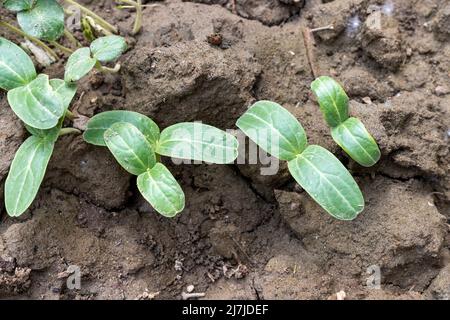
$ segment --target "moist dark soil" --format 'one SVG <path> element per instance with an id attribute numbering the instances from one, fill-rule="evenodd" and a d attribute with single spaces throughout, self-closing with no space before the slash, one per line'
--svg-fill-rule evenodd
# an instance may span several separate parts
<path id="1" fill-rule="evenodd" d="M 190 284 L 207 299 L 336 299 L 345 293 L 346 299 L 448 299 L 450 295 L 450 207 L 450 0 L 399 0 L 391 1 L 359 0 L 236 0 L 236 7 L 228 0 L 166 1 L 146 1 L 155 5 L 144 9 L 143 31 L 135 37 L 129 35 L 133 21 L 133 13 L 115 9 L 112 1 L 82 1 L 118 26 L 130 44 L 130 49 L 121 59 L 122 69 L 116 76 L 93 73 L 81 84 L 71 108 L 78 114 L 89 117 L 101 111 L 123 109 L 138 111 L 151 117 L 164 127 L 180 121 L 201 121 L 226 129 L 235 129 L 235 121 L 255 100 L 268 99 L 280 103 L 294 114 L 304 126 L 310 142 L 328 148 L 350 169 L 365 195 L 366 208 L 353 222 L 337 221 L 323 211 L 290 177 L 284 163 L 276 175 L 263 177 L 259 171 L 265 165 L 177 165 L 166 161 L 186 193 L 186 210 L 173 220 L 157 214 L 137 192 L 134 178 L 121 169 L 105 149 L 87 145 L 80 136 L 65 136 L 59 140 L 39 195 L 27 213 L 19 219 L 8 218 L 2 207 L 0 229 L 0 298 L 29 299 L 180 299 Z M 362 168 L 346 156 L 334 143 L 308 87 L 313 79 L 302 35 L 303 27 L 317 28 L 331 24 L 335 29 L 315 33 L 314 61 L 321 74 L 333 76 L 343 84 L 351 100 L 351 114 L 360 118 L 378 142 L 383 154 L 379 164 L 371 168 Z M 3 93 L 0 100 L 0 192 L 15 152 L 26 136 L 25 130 L 9 108 Z M 80 290 L 69 290 L 66 285 L 67 268 L 72 265 L 80 266 L 82 276 Z M 64 60 L 42 71 L 62 78 Z M 380 268 L 381 287 L 369 286 L 371 271 Z"/>

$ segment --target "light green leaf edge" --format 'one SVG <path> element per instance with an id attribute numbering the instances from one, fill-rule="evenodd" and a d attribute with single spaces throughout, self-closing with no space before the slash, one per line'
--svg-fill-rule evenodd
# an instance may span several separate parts
<path id="1" fill-rule="evenodd" d="M 49 82 L 48 76 L 44 74 L 40 74 L 38 77 L 25 86 L 19 87 L 9 91 L 7 95 L 8 102 L 15 113 L 25 124 L 38 129 L 50 129 L 56 126 L 59 120 L 63 115 L 65 111 L 62 100 L 59 95 L 54 91 Z"/>
<path id="2" fill-rule="evenodd" d="M 307 139 L 306 134 L 302 126 L 296 118 L 287 110 L 277 103 L 263 100 L 257 102 L 248 109 L 237 121 L 236 125 L 240 129 L 253 141 L 260 147 L 271 155 L 280 159 L 288 161 L 293 159 L 305 149 L 307 145 Z"/>
<path id="3" fill-rule="evenodd" d="M 31 136 L 24 142 L 18 150 L 13 161 L 7 178 L 5 184 L 5 205 L 8 215 L 13 217 L 17 217 L 24 213 L 35 199 L 45 174 L 47 166 L 53 151 L 54 143 L 35 136 Z"/>
<path id="4" fill-rule="evenodd" d="M 173 125 L 163 130 L 161 133 L 160 139 L 157 145 L 156 153 L 161 155 L 175 158 L 202 161 L 209 163 L 222 164 L 232 163 L 238 157 L 238 141 L 234 136 L 224 131 L 212 126 L 196 122 L 186 122 Z"/>
<path id="5" fill-rule="evenodd" d="M 332 136 L 334 140 L 351 158 L 364 167 L 370 167 L 376 164 L 379 160 L 381 156 L 380 150 L 375 140 L 366 129 L 362 122 L 359 119 L 351 117 L 336 127 L 332 129 Z"/>
<path id="6" fill-rule="evenodd" d="M 345 121 L 349 117 L 348 104 L 349 99 L 346 93 L 340 84 L 332 78 L 327 76 L 321 76 L 312 82 L 311 88 L 317 99 L 321 110 L 327 123 L 330 127 L 334 127 Z"/>
<path id="7" fill-rule="evenodd" d="M 137 176 L 152 168 L 156 163 L 156 156 L 150 144 L 143 134 L 136 127 L 129 123 L 123 122 L 119 122 L 114 124 L 104 132 L 104 139 L 108 148 L 120 165 L 127 171 L 132 174 Z"/>
<path id="8" fill-rule="evenodd" d="M 1 37 L 0 38 L 0 88 L 8 91 L 25 85 L 29 83 L 36 78 L 36 70 L 30 57 L 18 46 L 12 42 Z"/>
<path id="9" fill-rule="evenodd" d="M 364 207 L 364 199 L 362 193 L 353 177 L 337 158 L 330 152 L 322 147 L 315 145 L 310 145 L 303 152 L 294 159 L 288 162 L 288 167 L 291 174 L 300 185 L 318 204 L 332 216 L 340 220 L 352 220 L 356 218 L 359 213 L 363 211 Z M 336 186 L 336 176 L 340 184 Z"/>
<path id="10" fill-rule="evenodd" d="M 17 13 L 17 21 L 23 31 L 29 35 L 47 41 L 54 41 L 59 39 L 64 34 L 64 10 L 60 4 L 55 0 L 37 0 L 31 10 L 21 11 Z"/>
<path id="11" fill-rule="evenodd" d="M 179 184 L 167 168 L 162 163 L 157 163 L 153 168 L 138 176 L 137 183 L 138 188 L 142 195 L 152 206 L 157 212 L 166 217 L 171 218 L 175 217 L 179 213 L 183 211 L 185 206 L 185 195 Z"/>
<path id="12" fill-rule="evenodd" d="M 116 110 L 114 111 L 109 111 L 100 113 L 91 118 L 87 124 L 87 128 L 83 135 L 85 141 L 91 144 L 99 146 L 106 146 L 104 139 L 104 132 L 111 127 L 114 123 L 121 122 L 127 122 L 137 127 L 150 143 L 153 149 L 156 150 L 156 144 L 160 137 L 160 130 L 157 124 L 153 120 L 146 116 L 136 112 L 121 110 Z"/>
<path id="13" fill-rule="evenodd" d="M 33 7 L 35 0 L 7 0 L 3 1 L 3 6 L 7 9 L 11 11 L 17 12 L 20 11 L 29 10 Z"/>
<path id="14" fill-rule="evenodd" d="M 97 62 L 97 60 L 91 57 L 91 53 L 90 49 L 85 47 L 78 49 L 73 53 L 72 53 L 67 62 L 65 69 L 65 73 L 64 80 L 69 83 L 78 81 L 86 75 L 93 69 Z"/>
<path id="15" fill-rule="evenodd" d="M 120 36 L 114 35 L 110 35 L 108 36 L 102 37 L 95 40 L 91 43 L 90 47 L 93 57 L 102 62 L 110 62 L 115 60 L 120 57 L 121 54 L 125 52 L 127 48 L 127 44 L 124 38 Z"/>
<path id="16" fill-rule="evenodd" d="M 62 100 L 64 108 L 67 111 L 77 91 L 77 85 L 73 83 L 69 83 L 64 81 L 65 80 L 57 79 L 50 79 L 49 82 L 54 91 L 59 95 Z"/>

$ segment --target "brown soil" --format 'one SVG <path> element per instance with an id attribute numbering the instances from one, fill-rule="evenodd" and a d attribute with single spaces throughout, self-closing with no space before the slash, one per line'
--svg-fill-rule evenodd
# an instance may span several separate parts
<path id="1" fill-rule="evenodd" d="M 135 187 L 135 180 L 119 167 L 105 149 L 86 145 L 80 137 L 65 137 L 59 140 L 41 191 L 29 211 L 19 219 L 11 219 L 2 211 L 0 229 L 0 298 L 91 299 L 109 298 L 114 299 L 179 299 L 188 285 L 195 285 L 195 292 L 206 292 L 206 299 L 336 299 L 336 293 L 344 290 L 348 299 L 444 299 L 450 297 L 450 236 L 449 231 L 450 175 L 450 1 L 434 0 L 413 1 L 339 0 L 329 1 L 237 0 L 236 13 L 228 0 L 167 0 L 144 10 L 144 28 L 136 38 L 128 37 L 133 48 L 121 59 L 122 69 L 117 77 L 93 74 L 81 84 L 73 106 L 85 116 L 112 109 L 136 110 L 152 117 L 164 127 L 179 121 L 201 120 L 224 129 L 233 129 L 236 120 L 253 101 L 269 98 L 285 106 L 302 122 L 312 143 L 321 145 L 334 152 L 353 173 L 366 197 L 366 210 L 352 222 L 337 221 L 324 213 L 292 179 L 283 164 L 276 176 L 260 176 L 260 165 L 169 165 L 186 193 L 186 210 L 175 219 L 162 218 L 140 197 Z M 383 155 L 379 164 L 369 169 L 358 166 L 335 145 L 309 90 L 312 77 L 301 32 L 303 26 L 318 27 L 333 24 L 335 29 L 317 33 L 314 53 L 322 74 L 332 75 L 343 83 L 351 99 L 351 112 L 362 119 L 379 143 Z M 0 181 L 4 181 L 13 155 L 26 135 L 22 126 L 10 110 L 2 93 L 0 100 Z M 82 1 L 115 22 L 126 36 L 134 18 L 129 12 L 112 9 L 112 1 Z M 69 265 L 78 265 L 82 272 L 82 290 L 67 290 L 64 273 Z M 381 289 L 367 288 L 368 268 L 375 265 L 381 269 Z M 63 76 L 62 62 L 45 70 L 53 76 Z M 208 36 L 217 33 L 223 38 L 220 44 L 207 43 Z M 380 14 L 380 9 L 388 12 L 390 2 L 394 4 L 392 15 Z M 360 21 L 360 29 L 351 30 L 348 25 Z M 372 26 L 379 22 L 382 32 Z"/>

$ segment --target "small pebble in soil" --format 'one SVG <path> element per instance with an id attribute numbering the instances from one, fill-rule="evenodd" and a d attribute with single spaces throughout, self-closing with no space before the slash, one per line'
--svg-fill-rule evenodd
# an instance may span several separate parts
<path id="1" fill-rule="evenodd" d="M 195 288 L 194 285 L 188 285 L 186 289 L 187 293 L 192 293 L 193 292 Z"/>
<path id="2" fill-rule="evenodd" d="M 207 42 L 212 45 L 219 46 L 222 44 L 223 38 L 221 34 L 215 33 L 214 34 L 208 35 L 207 38 Z"/>
<path id="3" fill-rule="evenodd" d="M 346 295 L 345 291 L 342 290 L 338 292 L 337 291 L 336 296 L 337 300 L 345 300 L 346 296 Z"/>
<path id="4" fill-rule="evenodd" d="M 362 99 L 364 103 L 369 105 L 372 104 L 372 101 L 370 97 L 366 97 L 362 98 Z"/>
<path id="5" fill-rule="evenodd" d="M 450 88 L 443 86 L 437 86 L 434 91 L 437 96 L 442 96 L 450 93 Z"/>

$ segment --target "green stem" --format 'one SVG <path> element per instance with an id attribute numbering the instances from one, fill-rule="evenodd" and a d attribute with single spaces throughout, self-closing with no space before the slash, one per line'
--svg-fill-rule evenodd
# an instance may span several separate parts
<path id="1" fill-rule="evenodd" d="M 116 34 L 118 33 L 118 32 L 117 28 L 109 23 L 105 20 L 89 9 L 81 5 L 75 1 L 73 0 L 63 0 L 66 2 L 78 7 L 82 11 L 86 14 L 90 16 L 97 21 L 97 23 L 107 29 Z"/>
<path id="2" fill-rule="evenodd" d="M 104 66 L 102 66 L 98 60 L 95 66 L 96 68 L 96 69 L 104 73 L 118 73 L 120 70 L 121 66 L 118 62 L 114 67 L 115 68 L 111 68 Z"/>
<path id="3" fill-rule="evenodd" d="M 65 116 L 66 117 L 70 120 L 71 120 L 71 121 L 75 119 L 75 115 L 69 110 L 67 110 Z"/>
<path id="4" fill-rule="evenodd" d="M 40 40 L 32 36 L 30 36 L 25 33 L 21 30 L 8 23 L 4 21 L 0 21 L 0 26 L 2 26 L 19 35 L 33 42 L 44 49 L 49 55 L 56 59 L 60 59 L 59 58 L 55 51 L 48 46 Z"/>
<path id="5" fill-rule="evenodd" d="M 98 23 L 93 18 L 89 16 L 85 16 L 86 21 L 88 22 L 89 26 L 93 28 L 98 32 L 100 32 L 108 36 L 112 34 L 109 30 L 105 28 Z"/>
<path id="6" fill-rule="evenodd" d="M 142 26 L 142 0 L 137 0 L 136 10 L 136 14 L 134 26 L 132 32 L 133 35 L 136 35 L 140 30 Z"/>
<path id="7" fill-rule="evenodd" d="M 119 6 L 119 8 L 129 8 L 133 9 L 133 7 L 136 11 L 136 16 L 133 29 L 131 34 L 135 35 L 139 32 L 142 26 L 142 8 L 146 6 L 147 5 L 142 5 L 142 0 L 135 0 L 137 1 L 131 0 L 119 0 L 120 3 L 124 3 L 128 5 L 123 6 Z"/>
<path id="8" fill-rule="evenodd" d="M 50 44 L 51 44 L 63 52 L 69 55 L 71 55 L 73 52 L 74 51 L 62 45 L 55 41 L 51 41 Z"/>
<path id="9" fill-rule="evenodd" d="M 131 5 L 131 4 L 129 5 L 119 5 L 115 8 L 122 9 L 134 9 L 136 8 L 136 4 Z M 142 8 L 152 7 L 161 6 L 158 4 L 151 4 L 147 5 L 141 5 Z"/>
<path id="10" fill-rule="evenodd" d="M 136 1 L 132 0 L 117 0 L 116 2 L 127 4 L 127 6 L 123 6 L 123 7 L 128 8 L 137 8 L 135 7 L 139 4 Z"/>
<path id="11" fill-rule="evenodd" d="M 79 130 L 78 129 L 69 127 L 70 128 L 62 128 L 59 133 L 58 136 L 60 136 L 72 134 L 79 134 L 83 133 Z"/>
<path id="12" fill-rule="evenodd" d="M 72 44 L 73 46 L 77 48 L 81 47 L 81 44 L 70 31 L 66 28 L 64 30 L 64 34 L 67 38 Z"/>

